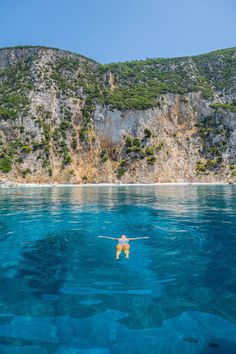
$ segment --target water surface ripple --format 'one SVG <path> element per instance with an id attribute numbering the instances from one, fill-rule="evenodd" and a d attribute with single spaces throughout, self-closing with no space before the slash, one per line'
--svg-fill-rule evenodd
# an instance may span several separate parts
<path id="1" fill-rule="evenodd" d="M 235 262 L 236 244 L 236 186 L 190 185 L 186 186 L 129 186 L 13 188 L 0 190 L 0 262 L 0 353 L 15 354 L 78 354 L 140 354 L 182 354 L 207 353 L 236 354 L 236 266 Z M 120 236 L 123 232 L 132 237 L 147 235 L 150 239 L 132 242 L 130 259 L 115 260 L 115 241 L 98 239 L 97 235 Z"/>

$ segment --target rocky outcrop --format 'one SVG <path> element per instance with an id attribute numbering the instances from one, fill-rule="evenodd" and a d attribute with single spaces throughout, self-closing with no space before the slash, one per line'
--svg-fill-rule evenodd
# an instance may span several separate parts
<path id="1" fill-rule="evenodd" d="M 107 68 L 91 60 L 78 55 L 54 49 L 34 47 L 0 49 L 0 179 L 13 182 L 62 183 L 121 183 L 186 182 L 199 181 L 203 182 L 228 181 L 234 182 L 236 178 L 236 113 L 235 80 L 228 78 L 224 88 L 216 85 L 218 72 L 219 62 L 227 59 L 223 56 L 216 54 L 215 62 L 210 56 L 212 78 L 215 72 L 214 82 L 208 73 L 203 84 L 195 87 L 196 65 L 192 65 L 193 78 L 186 77 L 186 82 L 195 90 L 188 92 L 176 92 L 176 87 L 163 90 L 150 100 L 152 90 L 147 91 L 139 82 L 133 82 L 134 73 L 125 74 L 115 67 Z M 153 81 L 160 73 L 160 63 L 150 63 L 143 61 L 143 70 L 152 65 Z M 173 77 L 176 69 L 172 62 L 165 64 Z M 231 50 L 230 59 L 235 66 L 235 52 Z M 204 96 L 206 89 L 211 91 L 211 97 Z M 149 81 L 141 83 L 146 86 L 154 84 Z M 145 97 L 142 102 L 142 86 Z M 139 109 L 141 100 L 143 107 Z M 204 87 L 204 92 L 199 88 Z"/>

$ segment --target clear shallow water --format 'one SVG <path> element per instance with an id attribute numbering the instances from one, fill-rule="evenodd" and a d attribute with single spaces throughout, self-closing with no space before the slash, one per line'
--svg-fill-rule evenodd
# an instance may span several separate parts
<path id="1" fill-rule="evenodd" d="M 190 186 L 77 187 L 1 189 L 0 197 L 0 354 L 52 354 L 119 354 L 132 353 L 225 354 L 236 354 L 236 266 L 235 262 L 236 240 L 236 188 L 232 186 Z M 129 261 L 122 257 L 119 261 L 115 261 L 115 241 L 98 239 L 97 235 L 120 236 L 123 232 L 132 237 L 147 235 L 151 239 L 132 242 Z"/>

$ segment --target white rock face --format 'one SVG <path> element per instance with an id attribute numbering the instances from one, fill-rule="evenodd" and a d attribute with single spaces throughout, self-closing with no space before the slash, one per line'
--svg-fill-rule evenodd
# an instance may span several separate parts
<path id="1" fill-rule="evenodd" d="M 168 94 L 161 96 L 161 100 L 162 104 L 161 108 L 154 108 L 142 111 L 129 110 L 124 112 L 116 110 L 112 110 L 98 106 L 94 115 L 94 122 L 95 128 L 98 133 L 107 137 L 115 144 L 121 142 L 125 136 L 129 135 L 137 137 L 142 137 L 145 128 L 148 128 L 156 133 L 168 129 L 169 133 L 176 130 L 178 124 L 184 123 L 188 123 L 191 127 L 194 120 L 194 124 L 201 116 L 203 117 L 207 116 L 208 112 L 207 106 L 202 102 L 200 94 L 196 93 L 191 93 L 185 96 L 185 99 L 181 101 L 182 97 L 181 95 Z M 163 121 L 165 121 L 165 126 L 162 125 Z"/>
<path id="2" fill-rule="evenodd" d="M 42 48 L 21 48 L 0 50 L 0 70 L 33 60 L 29 75 L 30 74 L 35 85 L 28 93 L 29 107 L 27 112 L 23 112 L 13 120 L 0 118 L 0 146 L 2 155 L 9 154 L 9 146 L 19 143 L 17 158 L 13 155 L 13 169 L 7 173 L 0 172 L 0 180 L 16 182 L 96 183 L 138 183 L 212 181 L 234 181 L 236 176 L 235 164 L 236 158 L 236 113 L 224 110 L 216 111 L 209 105 L 220 100 L 224 103 L 224 98 L 216 96 L 212 102 L 203 99 L 200 92 L 189 93 L 184 95 L 167 93 L 159 96 L 159 106 L 145 110 L 119 110 L 96 103 L 89 123 L 86 128 L 89 132 L 89 140 L 81 139 L 81 132 L 85 126 L 83 112 L 87 100 L 83 88 L 78 89 L 75 96 L 59 94 L 58 82 L 51 80 L 52 68 L 57 59 L 74 58 L 74 54 Z M 125 141 L 126 136 L 139 139 L 141 152 L 129 151 Z M 210 168 L 205 174 L 203 166 L 215 166 L 215 150 L 220 148 L 221 167 L 217 169 Z M 66 111 L 69 111 L 70 117 L 69 125 L 65 128 L 63 137 L 58 140 L 57 135 L 65 121 Z M 88 59 L 80 57 L 81 66 L 73 80 L 79 80 L 83 69 L 83 65 L 87 65 Z M 116 78 L 109 73 L 109 83 L 114 91 L 117 85 Z M 63 158 L 70 156 L 69 162 L 63 166 Z M 150 131 L 151 137 L 145 136 L 145 129 Z M 107 158 L 102 157 L 102 150 L 106 150 Z"/>

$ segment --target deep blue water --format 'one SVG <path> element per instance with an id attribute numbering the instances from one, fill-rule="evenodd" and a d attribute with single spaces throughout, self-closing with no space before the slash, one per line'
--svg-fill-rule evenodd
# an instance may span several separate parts
<path id="1" fill-rule="evenodd" d="M 75 187 L 1 189 L 0 195 L 0 354 L 110 354 L 150 354 L 154 353 L 167 354 L 175 353 L 182 354 L 236 354 L 236 348 L 236 187 L 232 186 L 188 186 Z M 150 239 L 135 241 L 131 244 L 130 260 L 126 260 L 123 254 L 120 260 L 115 260 L 115 240 L 97 239 L 97 235 L 120 236 L 123 232 L 130 237 L 150 236 Z"/>

